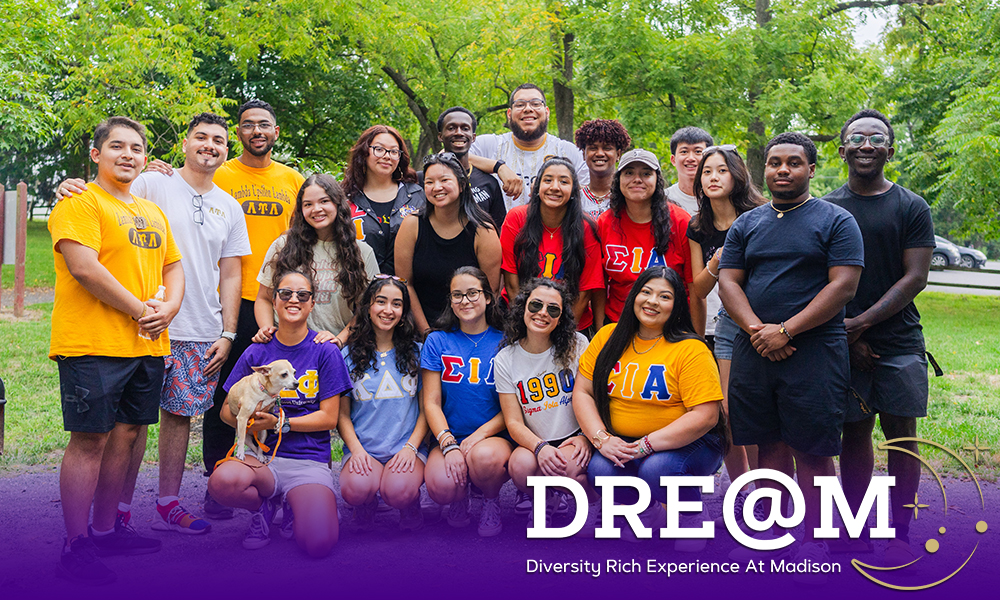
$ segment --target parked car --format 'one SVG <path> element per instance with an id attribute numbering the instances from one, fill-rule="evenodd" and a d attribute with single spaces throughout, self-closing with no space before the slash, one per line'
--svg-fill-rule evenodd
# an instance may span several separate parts
<path id="1" fill-rule="evenodd" d="M 957 266 L 961 265 L 961 254 L 957 246 L 943 237 L 935 235 L 936 245 L 932 257 L 931 265 L 936 267 Z"/>
<path id="2" fill-rule="evenodd" d="M 968 268 L 974 268 L 979 269 L 984 268 L 987 258 L 984 253 L 976 249 L 969 247 L 956 246 L 960 254 L 960 266 Z"/>

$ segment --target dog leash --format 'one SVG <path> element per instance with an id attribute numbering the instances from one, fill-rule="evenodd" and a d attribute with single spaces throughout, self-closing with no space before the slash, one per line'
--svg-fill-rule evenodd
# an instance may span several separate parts
<path id="1" fill-rule="evenodd" d="M 282 428 L 278 428 L 278 439 L 271 454 L 267 458 L 267 462 L 257 465 L 250 464 L 234 456 L 237 445 L 235 442 L 224 458 L 216 462 L 214 469 L 216 469 L 223 463 L 232 460 L 239 462 L 251 468 L 256 469 L 268 465 L 276 455 L 277 451 L 280 446 L 283 437 Z M 263 452 L 267 452 L 271 449 L 258 438 L 258 432 L 254 432 L 253 435 L 255 441 Z M 285 423 L 285 414 L 283 408 L 279 405 L 279 422 Z M 252 426 L 254 419 L 251 418 L 248 422 L 247 427 Z"/>

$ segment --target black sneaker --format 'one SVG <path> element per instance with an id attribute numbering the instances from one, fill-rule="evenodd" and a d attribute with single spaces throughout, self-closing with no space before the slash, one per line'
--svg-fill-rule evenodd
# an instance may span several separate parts
<path id="1" fill-rule="evenodd" d="M 59 576 L 77 583 L 94 586 L 111 584 L 116 581 L 117 577 L 116 573 L 108 568 L 97 556 L 95 546 L 90 538 L 81 535 L 72 540 L 68 551 L 64 547 L 57 572 Z"/>
<path id="2" fill-rule="evenodd" d="M 154 553 L 161 549 L 162 543 L 159 539 L 141 537 L 133 527 L 118 518 L 115 525 L 115 532 L 105 536 L 94 536 L 92 528 L 88 526 L 89 535 L 95 546 L 98 556 L 135 555 Z"/>
<path id="3" fill-rule="evenodd" d="M 223 505 L 218 502 L 211 497 L 208 491 L 206 490 L 203 508 L 203 512 L 206 517 L 215 520 L 227 520 L 234 518 L 234 509 Z"/>

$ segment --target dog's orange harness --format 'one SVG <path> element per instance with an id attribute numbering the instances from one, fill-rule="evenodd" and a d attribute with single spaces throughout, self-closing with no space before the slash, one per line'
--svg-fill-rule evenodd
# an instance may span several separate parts
<path id="1" fill-rule="evenodd" d="M 218 468 L 223 463 L 230 460 L 235 460 L 249 467 L 256 469 L 269 464 L 276 454 L 282 440 L 282 428 L 279 428 L 277 441 L 271 454 L 267 457 L 267 461 L 259 465 L 250 464 L 234 456 L 237 445 L 235 442 L 225 457 L 217 462 L 214 468 Z M 253 432 L 253 438 L 262 452 L 267 452 L 271 449 L 257 437 L 257 432 Z M 286 423 L 284 411 L 279 402 L 279 423 Z M 251 418 L 247 424 L 248 430 L 253 424 L 255 419 Z"/>

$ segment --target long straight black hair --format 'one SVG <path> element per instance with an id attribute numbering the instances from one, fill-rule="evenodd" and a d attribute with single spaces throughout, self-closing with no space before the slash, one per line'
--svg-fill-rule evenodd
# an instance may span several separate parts
<path id="1" fill-rule="evenodd" d="M 665 193 L 666 185 L 661 170 L 655 170 L 656 181 L 653 193 L 650 199 L 652 220 L 651 225 L 656 252 L 665 260 L 671 239 L 671 226 L 670 211 Z M 621 170 L 613 176 L 609 206 L 616 220 L 615 226 L 622 232 L 620 221 L 627 202 L 621 190 Z M 632 163 L 638 166 L 647 166 L 642 163 Z"/>
<path id="2" fill-rule="evenodd" d="M 579 283 L 586 259 L 585 242 L 585 227 L 590 227 L 593 238 L 598 239 L 596 224 L 583 212 L 580 196 L 580 184 L 574 166 L 566 158 L 556 157 L 545 161 L 539 170 L 533 185 L 524 225 L 516 237 L 514 244 L 514 253 L 517 260 L 517 273 L 519 281 L 524 282 L 540 275 L 539 258 L 539 246 L 544 235 L 541 208 L 540 187 L 542 178 L 548 168 L 555 166 L 562 166 L 567 168 L 572 178 L 572 189 L 570 198 L 566 204 L 566 212 L 560 225 L 563 242 L 561 261 L 562 276 L 572 299 L 577 298 L 579 291 Z"/>
<path id="3" fill-rule="evenodd" d="M 736 150 L 719 147 L 713 147 L 706 150 L 702 155 L 694 181 L 694 193 L 699 206 L 699 213 L 691 218 L 691 228 L 701 233 L 707 234 L 714 230 L 714 214 L 711 201 L 708 197 L 704 195 L 701 180 L 707 158 L 717 153 L 722 155 L 726 163 L 733 181 L 733 188 L 730 193 L 729 200 L 738 216 L 765 203 L 765 199 L 752 181 L 748 168 Z"/>
<path id="4" fill-rule="evenodd" d="M 476 229 L 483 227 L 496 230 L 496 226 L 489 214 L 478 205 L 473 198 L 469 176 L 453 153 L 447 153 L 433 154 L 425 158 L 423 172 L 425 177 L 429 168 L 434 165 L 441 165 L 451 170 L 456 177 L 459 187 L 459 215 L 474 225 Z M 434 206 L 429 200 L 430 196 L 424 188 L 425 197 L 429 198 L 421 213 L 421 218 L 428 218 L 433 214 Z M 420 186 L 424 187 L 422 181 Z"/>
<path id="5" fill-rule="evenodd" d="M 624 303 L 619 321 L 596 359 L 593 374 L 593 388 L 596 405 L 603 422 L 610 427 L 610 397 L 608 393 L 608 381 L 610 374 L 633 339 L 639 332 L 640 324 L 634 308 L 637 295 L 648 282 L 654 279 L 665 279 L 674 290 L 674 304 L 670 315 L 663 327 L 663 337 L 670 342 L 676 342 L 687 339 L 696 339 L 704 341 L 695 331 L 692 322 L 682 278 L 673 269 L 663 266 L 655 266 L 646 269 L 641 273 L 633 285 Z"/>

